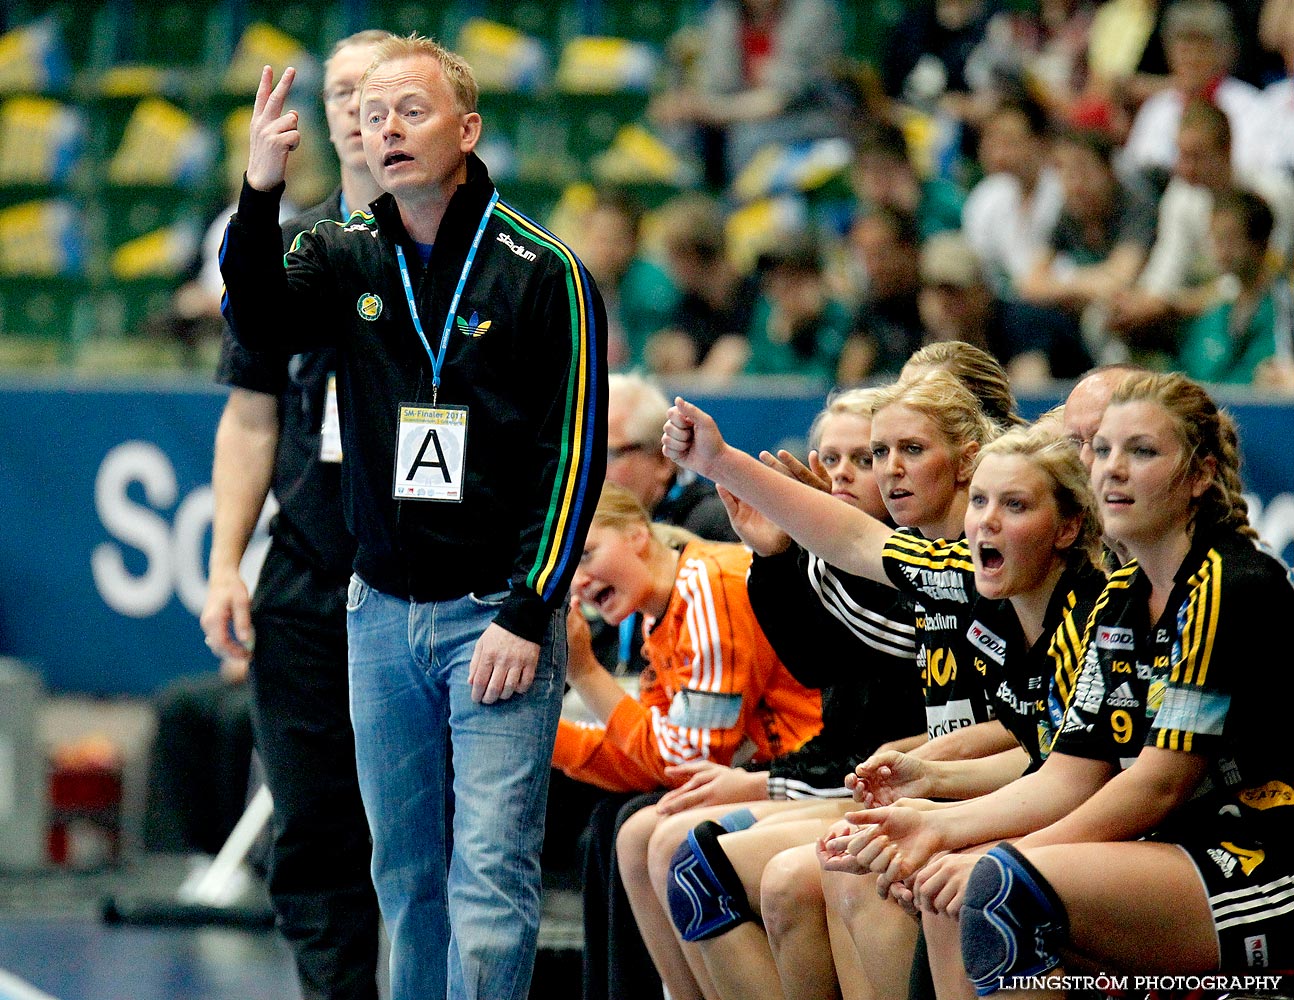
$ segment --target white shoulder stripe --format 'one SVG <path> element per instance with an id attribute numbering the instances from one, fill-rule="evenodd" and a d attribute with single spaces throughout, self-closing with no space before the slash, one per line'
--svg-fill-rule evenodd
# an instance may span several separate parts
<path id="1" fill-rule="evenodd" d="M 905 658 L 914 658 L 916 652 L 915 625 L 911 622 L 896 621 L 857 603 L 848 593 L 830 566 L 818 557 L 811 554 L 807 570 L 809 583 L 825 609 L 847 627 L 856 638 L 884 654 Z"/>
<path id="2" fill-rule="evenodd" d="M 691 687 L 698 690 L 714 692 L 722 691 L 724 679 L 720 633 L 708 571 L 704 561 L 689 559 L 679 576 L 677 586 L 688 607 L 685 619 L 697 656 L 693 669 Z"/>
<path id="3" fill-rule="evenodd" d="M 656 740 L 657 748 L 663 762 L 667 765 L 685 763 L 704 755 L 699 753 L 694 745 L 679 738 L 679 730 L 667 722 L 658 708 L 651 708 L 652 729 Z"/>

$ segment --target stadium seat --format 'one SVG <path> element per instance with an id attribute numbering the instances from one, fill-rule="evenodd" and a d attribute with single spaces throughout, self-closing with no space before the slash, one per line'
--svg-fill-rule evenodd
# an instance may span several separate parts
<path id="1" fill-rule="evenodd" d="M 696 0 L 678 0 L 672 3 L 646 3 L 639 0 L 602 0 L 597 4 L 586 5 L 592 9 L 586 18 L 585 30 L 592 33 L 621 37 L 651 44 L 662 49 L 672 34 L 685 24 L 694 22 L 703 6 Z"/>
<path id="2" fill-rule="evenodd" d="M 16 95 L 0 102 L 0 188 L 28 187 L 52 189 L 69 183 L 83 160 L 86 149 L 87 122 L 84 112 L 75 106 L 46 97 L 33 95 Z"/>
<path id="3" fill-rule="evenodd" d="M 23 277 L 0 276 L 0 335 L 6 340 L 10 357 L 18 362 L 25 354 L 30 362 L 39 362 L 53 354 L 60 358 L 64 353 L 64 345 L 69 345 L 88 332 L 91 312 L 89 286 L 86 280 L 75 276 Z M 31 346 L 25 351 L 18 349 L 17 341 L 27 341 Z"/>
<path id="4" fill-rule="evenodd" d="M 539 39 L 552 51 L 557 51 L 565 41 L 580 32 L 579 4 L 573 0 L 555 3 L 538 0 L 461 0 L 451 17 L 480 17 L 506 24 L 526 34 Z"/>
<path id="5" fill-rule="evenodd" d="M 10 0 L 9 25 L 13 27 L 28 25 L 38 22 L 53 23 L 60 52 L 67 59 L 72 83 L 77 75 L 91 68 L 101 68 L 112 61 L 111 45 L 114 33 L 110 30 L 111 12 L 107 0 Z"/>
<path id="6" fill-rule="evenodd" d="M 240 21 L 234 25 L 240 35 L 246 26 L 255 23 L 266 24 L 297 40 L 307 50 L 322 61 L 337 40 L 351 32 L 341 4 L 335 3 L 307 2 L 300 0 L 241 0 L 239 13 Z"/>
<path id="7" fill-rule="evenodd" d="M 406 35 L 414 32 L 447 43 L 453 40 L 466 17 L 458 15 L 452 3 L 441 5 L 430 5 L 418 0 L 369 0 L 367 20 L 353 26 L 355 30 L 367 27 L 385 29 L 397 34 Z"/>

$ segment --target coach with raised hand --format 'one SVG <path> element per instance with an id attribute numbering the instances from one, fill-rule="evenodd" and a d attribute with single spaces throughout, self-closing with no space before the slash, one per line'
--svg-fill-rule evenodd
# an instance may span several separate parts
<path id="1" fill-rule="evenodd" d="M 374 841 L 373 877 L 392 944 L 393 999 L 526 997 L 533 964 L 540 908 L 539 860 L 546 786 L 566 664 L 563 605 L 601 485 L 606 457 L 605 311 L 583 264 L 553 236 L 502 203 L 474 149 L 482 133 L 475 79 L 463 59 L 422 37 L 383 42 L 359 85 L 361 132 L 368 164 L 384 193 L 362 217 L 315 226 L 282 255 L 275 215 L 288 157 L 299 141 L 296 112 L 285 109 L 294 74 L 289 68 L 275 87 L 268 67 L 257 92 L 245 186 L 224 247 L 225 309 L 235 335 L 248 349 L 291 351 L 326 345 L 337 347 L 346 512 L 359 546 L 348 597 L 349 674 L 360 786 Z"/>

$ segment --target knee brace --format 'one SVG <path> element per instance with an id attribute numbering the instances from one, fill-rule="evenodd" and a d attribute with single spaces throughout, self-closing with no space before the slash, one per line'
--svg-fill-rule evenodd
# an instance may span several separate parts
<path id="1" fill-rule="evenodd" d="M 993 847 L 973 868 L 966 887 L 961 914 L 960 941 L 965 968 L 979 996 L 988 996 L 1001 988 L 1003 978 L 1043 974 L 1060 964 L 1059 950 L 1069 931 L 1065 907 L 1050 884 L 1018 850 L 1005 843 Z"/>
<path id="2" fill-rule="evenodd" d="M 671 862 L 667 895 L 671 918 L 685 941 L 694 942 L 717 936 L 742 923 L 754 919 L 742 883 L 718 841 L 725 829 L 716 822 L 705 822 L 690 831 Z"/>
<path id="3" fill-rule="evenodd" d="M 718 820 L 719 825 L 728 833 L 738 832 L 747 829 L 755 824 L 757 820 L 752 810 L 747 807 L 743 807 L 726 814 Z"/>

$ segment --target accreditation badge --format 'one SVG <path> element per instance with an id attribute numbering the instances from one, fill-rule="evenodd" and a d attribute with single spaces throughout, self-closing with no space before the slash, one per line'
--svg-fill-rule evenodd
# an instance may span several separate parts
<path id="1" fill-rule="evenodd" d="M 394 484 L 393 496 L 397 499 L 448 501 L 457 502 L 462 501 L 468 409 L 461 406 L 435 407 L 403 403 L 400 408 L 395 455 Z"/>
<path id="2" fill-rule="evenodd" d="M 335 373 L 328 376 L 320 438 L 320 461 L 328 463 L 340 463 L 343 456 L 340 429 L 339 412 Z"/>

